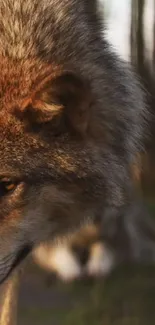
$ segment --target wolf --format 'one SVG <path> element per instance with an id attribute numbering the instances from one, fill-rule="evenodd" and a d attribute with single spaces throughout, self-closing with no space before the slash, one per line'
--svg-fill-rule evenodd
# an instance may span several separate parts
<path id="1" fill-rule="evenodd" d="M 84 223 L 88 223 L 92 220 L 102 219 L 105 239 L 113 246 L 113 238 L 118 238 L 113 232 L 118 234 L 120 217 L 125 223 L 124 211 L 128 211 L 135 198 L 135 194 L 131 172 L 131 166 L 143 146 L 143 136 L 146 127 L 147 111 L 145 103 L 145 96 L 134 74 L 126 63 L 122 62 L 113 51 L 103 35 L 102 25 L 96 0 L 0 0 L 0 146 L 0 282 L 3 282 L 12 271 L 36 245 L 46 240 L 63 236 L 69 232 L 73 232 Z"/>

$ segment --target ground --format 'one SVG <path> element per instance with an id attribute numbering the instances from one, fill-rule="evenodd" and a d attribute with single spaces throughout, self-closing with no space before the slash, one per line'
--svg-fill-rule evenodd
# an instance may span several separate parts
<path id="1" fill-rule="evenodd" d="M 155 267 L 151 266 L 143 266 L 123 267 L 114 271 L 109 278 L 95 281 L 91 280 L 85 280 L 70 284 L 63 284 L 51 278 L 37 267 L 30 263 L 28 269 L 25 273 L 22 283 L 20 295 L 19 317 L 19 325 L 26 325 L 89 325 L 155 325 Z"/>
<path id="2" fill-rule="evenodd" d="M 19 325 L 45 325 L 115 325 L 155 325 L 155 309 L 154 305 L 155 299 L 155 268 L 147 266 L 148 267 L 138 267 L 125 267 L 120 270 L 115 271 L 108 279 L 95 281 L 87 280 L 68 285 L 62 284 L 59 282 L 50 284 L 45 275 L 41 272 L 31 271 L 21 286 L 19 321 Z"/>

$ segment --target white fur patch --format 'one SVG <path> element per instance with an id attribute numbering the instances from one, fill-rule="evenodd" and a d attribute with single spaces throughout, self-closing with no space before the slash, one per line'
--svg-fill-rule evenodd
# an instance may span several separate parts
<path id="1" fill-rule="evenodd" d="M 62 246 L 55 249 L 54 253 L 52 257 L 52 262 L 56 272 L 57 272 L 60 278 L 66 281 L 70 281 L 80 277 L 81 273 L 81 269 L 79 264 L 75 257 L 70 251 L 67 246 L 65 247 Z"/>
<path id="2" fill-rule="evenodd" d="M 91 248 L 91 252 L 89 260 L 86 266 L 86 273 L 91 276 L 99 276 L 106 275 L 111 271 L 114 266 L 115 263 L 113 254 L 112 253 L 102 242 L 97 242 L 99 243 L 95 243 Z"/>
<path id="3" fill-rule="evenodd" d="M 47 246 L 42 245 L 37 248 L 34 253 L 34 258 L 38 264 L 45 269 L 55 272 L 61 280 L 66 281 L 71 281 L 80 278 L 82 275 L 98 277 L 99 276 L 104 276 L 110 273 L 110 271 L 114 268 L 115 264 L 115 259 L 113 253 L 108 249 L 104 243 L 100 242 L 97 242 L 91 246 L 89 259 L 85 267 L 83 268 L 78 260 L 74 254 L 70 249 L 70 246 L 67 244 L 63 244 Z"/>
<path id="4" fill-rule="evenodd" d="M 81 276 L 82 272 L 80 265 L 77 260 L 76 258 L 70 250 L 68 246 L 63 245 L 59 245 L 47 250 L 46 247 L 42 246 L 36 249 L 34 256 L 36 261 L 43 267 L 56 273 L 59 277 L 61 279 L 65 281 L 71 281 Z"/>

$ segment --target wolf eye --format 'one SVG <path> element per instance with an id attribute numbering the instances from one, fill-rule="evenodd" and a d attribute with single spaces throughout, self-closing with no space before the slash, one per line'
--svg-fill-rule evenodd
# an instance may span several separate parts
<path id="1" fill-rule="evenodd" d="M 16 186 L 17 186 L 17 182 L 15 182 L 10 179 L 6 178 L 2 178 L 1 180 L 0 178 L 0 196 L 3 196 L 14 190 L 15 190 Z"/>

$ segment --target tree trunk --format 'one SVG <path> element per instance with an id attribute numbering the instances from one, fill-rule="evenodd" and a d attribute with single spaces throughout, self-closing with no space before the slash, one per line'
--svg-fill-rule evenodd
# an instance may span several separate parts
<path id="1" fill-rule="evenodd" d="M 140 74 L 143 75 L 144 73 L 143 69 L 144 65 L 144 36 L 143 29 L 144 25 L 143 24 L 144 18 L 144 14 L 145 0 L 132 0 L 131 19 L 131 62 L 137 69 Z"/>

